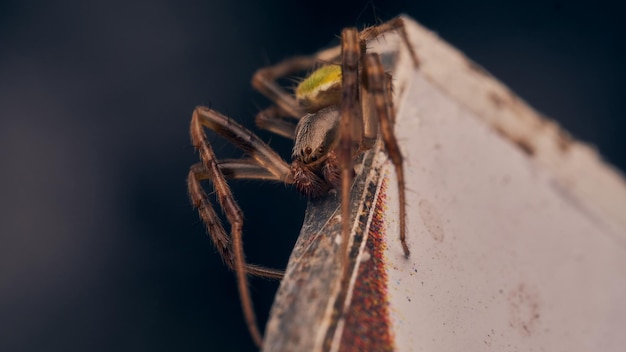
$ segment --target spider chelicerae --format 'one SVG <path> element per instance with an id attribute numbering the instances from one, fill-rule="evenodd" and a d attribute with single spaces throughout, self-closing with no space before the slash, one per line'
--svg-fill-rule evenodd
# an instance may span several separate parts
<path id="1" fill-rule="evenodd" d="M 245 261 L 242 243 L 243 215 L 231 191 L 226 179 L 255 179 L 276 181 L 295 185 L 298 190 L 310 197 L 320 197 L 335 189 L 341 192 L 342 235 L 345 255 L 350 231 L 350 191 L 354 175 L 354 160 L 360 153 L 371 148 L 380 135 L 396 171 L 399 194 L 400 220 L 400 239 L 405 256 L 409 256 L 409 249 L 406 243 L 406 220 L 403 160 L 394 132 L 394 109 L 392 99 L 392 77 L 384 71 L 379 54 L 367 52 L 367 42 L 391 31 L 397 31 L 409 50 L 414 66 L 418 64 L 417 58 L 408 40 L 402 19 L 397 18 L 359 32 L 356 28 L 346 28 L 341 33 L 341 46 L 321 51 L 311 56 L 295 57 L 257 71 L 252 80 L 253 87 L 270 99 L 275 104 L 257 114 L 256 122 L 259 127 L 294 140 L 291 165 L 287 163 L 273 150 L 249 130 L 215 110 L 205 107 L 197 107 L 193 112 L 190 129 L 192 143 L 199 153 L 201 161 L 190 168 L 188 179 L 189 195 L 218 251 L 227 265 L 235 271 L 245 319 L 253 340 L 260 346 L 263 339 L 257 325 L 247 282 L 247 274 L 281 279 L 282 271 L 251 264 Z M 210 129 L 227 139 L 246 153 L 247 157 L 240 159 L 217 159 L 205 133 L 205 128 Z M 226 232 L 201 182 L 209 180 L 230 225 L 230 236 Z M 276 80 L 305 70 L 313 70 L 297 87 L 294 94 L 288 93 Z"/>

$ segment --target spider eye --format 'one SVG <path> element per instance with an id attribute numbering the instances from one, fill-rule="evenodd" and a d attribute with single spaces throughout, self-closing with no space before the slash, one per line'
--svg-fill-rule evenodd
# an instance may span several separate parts
<path id="1" fill-rule="evenodd" d="M 315 155 L 314 154 L 311 158 L 311 162 L 312 160 L 313 162 L 317 160 L 319 158 Z"/>
<path id="2" fill-rule="evenodd" d="M 310 155 L 312 153 L 312 149 L 310 147 L 306 147 L 304 151 L 306 155 Z"/>

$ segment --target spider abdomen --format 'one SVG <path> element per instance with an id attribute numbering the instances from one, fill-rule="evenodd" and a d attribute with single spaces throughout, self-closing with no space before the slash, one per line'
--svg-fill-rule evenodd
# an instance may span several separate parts
<path id="1" fill-rule="evenodd" d="M 340 65 L 325 65 L 314 71 L 301 82 L 297 87 L 295 93 L 296 98 L 300 106 L 309 112 L 314 112 L 328 106 L 340 104 L 341 98 L 341 93 L 342 73 Z"/>

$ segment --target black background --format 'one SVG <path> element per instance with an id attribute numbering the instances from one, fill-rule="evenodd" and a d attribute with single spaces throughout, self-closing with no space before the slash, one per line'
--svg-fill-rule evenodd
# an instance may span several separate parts
<path id="1" fill-rule="evenodd" d="M 563 1 L 460 2 L 454 1 L 389 1 L 385 2 L 267 1 L 218 2 L 205 1 L 3 1 L 0 8 L 0 351 L 164 351 L 253 350 L 240 310 L 234 277 L 221 263 L 187 199 L 185 180 L 188 167 L 197 160 L 188 138 L 188 124 L 194 105 L 208 104 L 252 127 L 254 114 L 268 103 L 249 87 L 250 76 L 257 68 L 295 54 L 306 54 L 330 43 L 344 26 L 372 24 L 377 16 L 385 20 L 405 12 L 435 31 L 512 88 L 538 110 L 554 118 L 578 138 L 593 143 L 610 162 L 625 170 L 623 109 L 626 71 L 623 10 L 610 4 Z M 232 187 L 246 215 L 245 240 L 249 261 L 283 268 L 302 221 L 306 201 L 294 191 L 279 184 L 240 181 Z M 277 283 L 252 279 L 252 290 L 260 321 L 264 324 Z M 288 158 L 290 143 L 261 131 L 260 135 Z M 212 137 L 220 156 L 242 155 L 219 138 Z"/>

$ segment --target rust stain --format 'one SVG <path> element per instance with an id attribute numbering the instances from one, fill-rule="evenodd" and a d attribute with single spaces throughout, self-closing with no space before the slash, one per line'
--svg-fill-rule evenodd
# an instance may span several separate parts
<path id="1" fill-rule="evenodd" d="M 438 213 L 431 202 L 425 199 L 424 199 L 419 202 L 419 213 L 421 218 L 424 225 L 428 231 L 437 242 L 443 242 L 444 238 L 444 234 L 443 225 L 440 217 Z"/>
<path id="2" fill-rule="evenodd" d="M 490 100 L 497 109 L 500 109 L 504 107 L 510 99 L 507 99 L 507 98 L 500 95 L 499 92 L 489 91 L 487 94 L 487 99 Z"/>
<path id="3" fill-rule="evenodd" d="M 388 279 L 385 264 L 384 251 L 387 245 L 385 241 L 384 215 L 386 208 L 386 192 L 387 182 L 386 177 L 382 183 L 379 194 L 377 198 L 365 248 L 369 255 L 369 259 L 365 261 L 359 266 L 357 280 L 355 284 L 350 308 L 347 313 L 341 339 L 340 351 L 394 351 L 394 339 L 392 334 L 389 313 L 389 301 L 387 293 L 387 285 Z"/>
<path id="4" fill-rule="evenodd" d="M 492 76 L 486 69 L 477 63 L 467 58 L 465 58 L 465 63 L 471 72 L 472 71 L 473 71 L 479 75 L 486 78 L 491 78 Z"/>
<path id="5" fill-rule="evenodd" d="M 530 141 L 526 139 L 511 139 L 514 143 L 518 145 L 522 151 L 530 156 L 533 156 L 536 152 L 534 147 Z"/>
<path id="6" fill-rule="evenodd" d="M 558 137 L 556 141 L 557 146 L 559 149 L 563 154 L 567 153 L 574 144 L 575 142 L 571 135 L 568 132 L 557 127 L 557 133 Z"/>
<path id="7" fill-rule="evenodd" d="M 564 130 L 555 122 L 544 116 L 539 116 L 535 119 L 530 118 L 527 114 L 528 109 L 522 100 L 509 91 L 490 91 L 486 93 L 487 100 L 491 103 L 496 110 L 501 110 L 508 109 L 518 118 L 526 121 L 525 125 L 530 127 L 528 131 L 524 131 L 520 134 L 520 130 L 513 130 L 511 126 L 495 121 L 491 125 L 497 132 L 517 145 L 522 151 L 532 157 L 542 151 L 537 141 L 540 136 L 546 136 L 558 153 L 563 155 L 567 154 L 576 142 L 568 132 Z"/>

